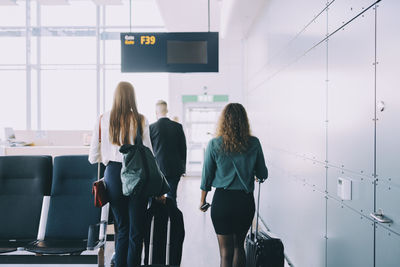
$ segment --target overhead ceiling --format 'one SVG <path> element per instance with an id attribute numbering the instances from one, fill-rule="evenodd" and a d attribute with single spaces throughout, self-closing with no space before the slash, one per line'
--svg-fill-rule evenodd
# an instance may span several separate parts
<path id="1" fill-rule="evenodd" d="M 269 0 L 224 0 L 223 3 L 221 13 L 221 37 L 231 39 L 243 39 L 247 34 L 253 23 L 257 18 L 260 12 L 268 1 Z"/>
<path id="2" fill-rule="evenodd" d="M 220 37 L 226 39 L 241 39 L 245 38 L 254 21 L 263 7 L 269 0 L 153 0 L 157 5 L 167 31 L 172 32 L 204 32 L 209 30 L 220 32 Z M 149 0 L 90 0 L 97 4 L 115 5 L 130 1 L 141 1 L 145 2 Z M 91 1 L 89 0 L 35 0 L 40 3 L 45 4 L 68 4 L 69 1 Z M 17 0 L 0 0 L 0 4 L 8 4 L 15 5 Z"/>
<path id="3" fill-rule="evenodd" d="M 269 0 L 155 0 L 158 6 L 165 23 L 167 30 L 172 32 L 189 31 L 208 31 L 208 3 L 210 3 L 210 31 L 217 31 L 221 32 L 221 37 L 231 39 L 241 39 L 245 37 L 254 20 L 263 6 Z"/>
<path id="4" fill-rule="evenodd" d="M 161 16 L 163 17 L 167 30 L 171 32 L 192 31 L 196 32 L 201 31 L 208 31 L 208 0 L 156 0 L 160 10 Z M 221 1 L 214 0 L 210 0 L 210 31 L 220 31 L 220 11 Z"/>

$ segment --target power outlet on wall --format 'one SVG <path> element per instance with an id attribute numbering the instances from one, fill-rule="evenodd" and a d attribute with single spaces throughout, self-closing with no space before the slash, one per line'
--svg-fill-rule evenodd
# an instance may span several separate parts
<path id="1" fill-rule="evenodd" d="M 351 200 L 352 198 L 352 182 L 350 179 L 341 177 L 338 177 L 337 191 L 337 195 L 343 200 Z"/>

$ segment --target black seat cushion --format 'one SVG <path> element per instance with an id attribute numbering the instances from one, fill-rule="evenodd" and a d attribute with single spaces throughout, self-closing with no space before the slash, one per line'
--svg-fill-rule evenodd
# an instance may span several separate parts
<path id="1" fill-rule="evenodd" d="M 87 244 L 87 240 L 45 240 L 41 241 L 37 241 L 33 242 L 25 247 L 26 250 L 32 252 L 42 254 L 58 254 L 56 255 L 65 254 L 79 254 L 86 250 Z"/>
<path id="2" fill-rule="evenodd" d="M 0 240 L 0 253 L 6 253 L 15 251 L 20 247 L 24 247 L 28 244 L 34 240 L 30 239 L 28 240 Z"/>

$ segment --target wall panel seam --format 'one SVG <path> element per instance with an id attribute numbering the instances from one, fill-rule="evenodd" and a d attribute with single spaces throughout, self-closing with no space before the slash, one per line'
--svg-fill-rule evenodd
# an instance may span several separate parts
<path id="1" fill-rule="evenodd" d="M 307 50 L 304 53 L 297 57 L 291 62 L 278 69 L 278 70 L 274 72 L 270 75 L 268 76 L 259 83 L 251 88 L 249 88 L 248 92 L 250 93 L 256 90 L 262 86 L 274 77 L 288 68 L 297 62 L 301 59 L 311 51 L 320 45 L 349 24 L 362 15 L 382 0 L 378 0 L 366 8 L 358 14 L 346 22 L 327 36 Z"/>

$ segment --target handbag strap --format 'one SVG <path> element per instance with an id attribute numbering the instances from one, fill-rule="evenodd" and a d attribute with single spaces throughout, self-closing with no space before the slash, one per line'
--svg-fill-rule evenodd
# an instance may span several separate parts
<path id="1" fill-rule="evenodd" d="M 234 160 L 231 155 L 228 154 L 230 153 L 225 154 L 229 157 L 232 162 L 233 165 L 236 173 L 239 179 L 239 180 L 244 188 L 245 188 L 246 191 L 250 191 L 249 190 L 247 186 L 244 182 L 236 165 Z"/>
<path id="2" fill-rule="evenodd" d="M 99 147 L 101 147 L 101 122 L 103 115 L 101 115 L 99 121 Z M 98 162 L 98 168 L 97 172 L 98 172 L 97 176 L 97 180 L 100 180 L 100 176 L 101 166 L 100 164 L 102 163 Z"/>

